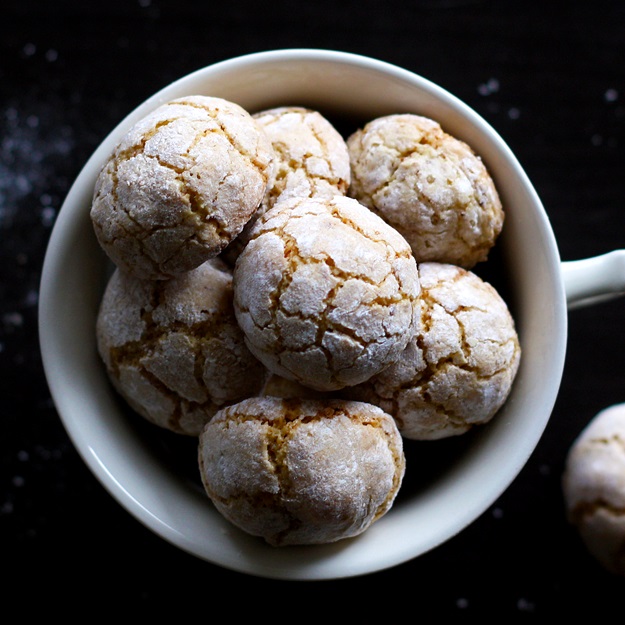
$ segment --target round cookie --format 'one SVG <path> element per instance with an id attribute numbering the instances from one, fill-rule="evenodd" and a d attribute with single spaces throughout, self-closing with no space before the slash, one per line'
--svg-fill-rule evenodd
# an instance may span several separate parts
<path id="1" fill-rule="evenodd" d="M 180 277 L 165 281 L 142 280 L 118 269 L 111 276 L 101 302 L 96 328 L 98 349 L 114 387 L 134 410 L 152 423 L 177 433 L 195 436 L 218 409 L 226 404 L 257 394 L 265 384 L 266 370 L 251 354 L 245 345 L 243 335 L 235 320 L 232 303 L 232 273 L 219 259 L 211 259 Z"/>
<path id="2" fill-rule="evenodd" d="M 269 186 L 263 204 L 264 209 L 272 207 L 278 199 L 286 199 L 294 197 L 321 197 L 330 198 L 337 194 L 345 195 L 350 183 L 350 161 L 346 143 L 343 138 L 329 121 L 317 111 L 301 107 L 278 107 L 253 114 L 254 118 L 265 132 L 272 144 L 275 155 L 275 175 L 273 181 Z"/>
<path id="3" fill-rule="evenodd" d="M 272 546 L 297 545 L 329 543 L 361 534 L 391 508 L 404 477 L 405 461 L 401 437 L 392 418 L 377 407 L 362 403 L 337 400 L 291 400 L 272 397 L 247 399 L 220 410 L 206 426 L 199 438 L 198 458 L 201 477 L 207 494 L 222 515 L 245 532 L 262 538 Z"/>
<path id="4" fill-rule="evenodd" d="M 122 139 L 104 165 L 96 181 L 90 217 L 99 243 L 115 264 L 138 277 L 150 279 L 167 279 L 196 267 L 220 253 L 241 231 L 261 202 L 272 176 L 273 150 L 268 138 L 249 114 L 237 104 L 219 98 L 204 96 L 187 96 L 162 105 L 135 124 Z"/>
<path id="5" fill-rule="evenodd" d="M 614 574 L 625 575 L 625 404 L 615 404 L 602 410 L 591 420 L 574 441 L 567 455 L 562 482 L 567 518 L 577 530 L 588 551 L 605 569 Z"/>
<path id="6" fill-rule="evenodd" d="M 349 194 L 380 215 L 403 235 L 411 246 L 417 262 L 431 261 L 454 264 L 470 269 L 477 263 L 486 259 L 503 226 L 504 212 L 492 178 L 480 158 L 463 142 L 444 132 L 438 123 L 428 118 L 412 114 L 395 114 L 374 119 L 347 139 L 352 171 Z"/>
<path id="7" fill-rule="evenodd" d="M 234 270 L 234 306 L 237 319 L 246 336 L 248 347 L 273 373 L 321 391 L 335 390 L 364 381 L 387 366 L 397 358 L 415 333 L 420 288 L 415 261 L 405 240 L 383 220 L 353 199 L 336 195 L 333 199 L 297 198 L 280 202 L 261 216 L 252 231 L 250 240 L 237 260 Z"/>
<path id="8" fill-rule="evenodd" d="M 349 186 L 351 172 L 347 146 L 343 138 L 330 122 L 317 111 L 302 107 L 285 106 L 257 112 L 253 116 L 268 137 L 274 150 L 274 175 L 261 205 L 244 228 L 242 233 L 225 252 L 227 261 L 232 264 L 248 240 L 250 231 L 259 216 L 278 201 L 296 197 L 315 197 L 330 198 L 337 194 L 345 195 Z"/>
<path id="9" fill-rule="evenodd" d="M 379 374 L 360 385 L 346 390 L 348 397 L 376 404 L 394 417 L 403 436 L 414 440 L 433 440 L 463 434 L 473 427 L 490 421 L 508 397 L 519 366 L 521 350 L 513 319 L 504 301 L 493 287 L 472 272 L 454 265 L 438 263 L 421 263 L 418 268 L 421 287 L 421 316 L 420 329 L 400 358 Z"/>

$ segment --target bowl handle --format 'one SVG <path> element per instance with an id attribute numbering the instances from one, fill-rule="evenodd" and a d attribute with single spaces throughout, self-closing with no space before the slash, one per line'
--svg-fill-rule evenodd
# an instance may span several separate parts
<path id="1" fill-rule="evenodd" d="M 613 251 L 597 256 L 579 260 L 562 262 L 562 274 L 568 309 L 585 306 L 608 300 L 625 295 L 625 249 Z"/>

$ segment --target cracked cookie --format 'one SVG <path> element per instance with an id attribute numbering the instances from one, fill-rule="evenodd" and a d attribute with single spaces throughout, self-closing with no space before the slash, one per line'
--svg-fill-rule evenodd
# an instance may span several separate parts
<path id="1" fill-rule="evenodd" d="M 220 410 L 206 426 L 199 437 L 198 462 L 205 490 L 219 512 L 232 523 L 249 534 L 260 537 L 273 546 L 317 544 L 333 542 L 361 534 L 391 508 L 404 476 L 405 461 L 401 437 L 392 418 L 377 407 L 363 403 L 338 400 L 290 400 L 272 397 L 248 399 Z"/>
<path id="2" fill-rule="evenodd" d="M 212 259 L 181 276 L 165 281 L 140 279 L 117 268 L 111 276 L 101 302 L 96 328 L 98 349 L 114 387 L 136 412 L 154 424 L 178 433 L 195 436 L 220 407 L 260 392 L 265 382 L 266 370 L 252 355 L 245 345 L 243 335 L 235 320 L 232 303 L 232 273 L 219 259 Z"/>
<path id="3" fill-rule="evenodd" d="M 591 420 L 574 441 L 567 455 L 562 481 L 566 512 L 569 521 L 577 530 L 589 553 L 607 570 L 614 574 L 625 575 L 625 404 L 615 404 L 602 410 Z"/>
<path id="4" fill-rule="evenodd" d="M 411 246 L 417 262 L 429 261 L 455 264 L 468 269 L 486 259 L 503 226 L 504 213 L 494 182 L 482 161 L 467 144 L 444 132 L 438 123 L 428 118 L 412 114 L 395 114 L 374 119 L 347 138 L 351 164 L 351 185 L 348 193 L 381 216 L 404 236 Z"/>
<path id="5" fill-rule="evenodd" d="M 421 318 L 418 331 L 396 362 L 366 382 L 346 390 L 346 396 L 378 405 L 396 419 L 400 431 L 405 438 L 420 440 L 433 440 L 463 434 L 473 427 L 490 421 L 508 397 L 519 365 L 521 350 L 514 323 L 506 304 L 495 289 L 472 272 L 454 265 L 438 263 L 419 263 Z"/>
<path id="6" fill-rule="evenodd" d="M 268 136 L 274 150 L 274 175 L 261 205 L 244 228 L 241 234 L 226 251 L 228 262 L 232 263 L 249 239 L 249 233 L 259 215 L 278 201 L 295 197 L 317 197 L 330 198 L 337 194 L 345 195 L 349 186 L 350 176 L 350 164 L 347 146 L 343 138 L 331 123 L 317 111 L 302 107 L 286 106 L 261 111 L 252 115 Z"/>
<path id="7" fill-rule="evenodd" d="M 278 203 L 259 218 L 250 234 L 250 240 L 238 258 L 234 270 L 234 306 L 237 319 L 250 349 L 273 373 L 320 391 L 335 390 L 364 381 L 390 364 L 397 358 L 415 333 L 420 289 L 416 264 L 406 240 L 379 217 L 352 198 L 336 196 L 331 199 L 295 198 Z"/>
<path id="8" fill-rule="evenodd" d="M 116 147 L 97 177 L 91 211 L 91 219 L 100 245 L 115 264 L 141 278 L 167 279 L 194 268 L 220 253 L 241 231 L 263 199 L 272 175 L 273 150 L 268 138 L 248 112 L 236 104 L 219 98 L 204 96 L 188 96 L 163 104 L 132 127 Z"/>
<path id="9" fill-rule="evenodd" d="M 263 204 L 264 208 L 269 208 L 274 205 L 278 198 L 285 199 L 295 197 L 321 197 L 330 198 L 337 194 L 345 195 L 349 186 L 350 178 L 350 161 L 346 143 L 343 138 L 329 121 L 318 112 L 301 107 L 279 107 L 255 113 L 253 116 L 267 135 L 272 144 L 275 155 L 275 174 L 273 182 L 269 186 Z"/>

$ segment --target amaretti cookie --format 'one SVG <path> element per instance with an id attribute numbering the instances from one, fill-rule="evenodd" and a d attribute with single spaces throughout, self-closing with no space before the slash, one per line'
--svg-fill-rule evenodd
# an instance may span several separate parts
<path id="1" fill-rule="evenodd" d="M 472 272 L 454 265 L 438 263 L 420 263 L 421 304 L 419 330 L 398 359 L 382 372 L 363 383 L 345 391 L 348 397 L 376 404 L 394 417 L 403 436 L 414 440 L 433 440 L 463 434 L 473 427 L 489 422 L 507 399 L 519 366 L 521 350 L 514 322 L 506 304 L 495 288 Z"/>
<path id="2" fill-rule="evenodd" d="M 261 205 L 244 228 L 241 234 L 224 253 L 228 262 L 233 263 L 249 238 L 249 233 L 256 219 L 279 200 L 309 197 L 331 198 L 335 195 L 346 195 L 351 175 L 349 156 L 345 140 L 327 118 L 317 111 L 297 106 L 284 106 L 256 112 L 253 116 L 268 137 L 274 150 L 274 174 Z"/>
<path id="3" fill-rule="evenodd" d="M 232 523 L 249 534 L 261 537 L 272 546 L 301 545 L 328 543 L 359 535 L 389 511 L 398 493 L 405 471 L 405 460 L 401 437 L 392 418 L 377 407 L 363 403 L 338 400 L 290 400 L 272 397 L 246 399 L 219 411 L 200 434 L 198 454 L 200 474 L 207 493 L 219 512 Z"/>
<path id="4" fill-rule="evenodd" d="M 114 263 L 126 271 L 142 278 L 167 279 L 194 268 L 220 253 L 241 231 L 263 199 L 272 175 L 273 150 L 269 139 L 248 112 L 236 104 L 220 98 L 205 96 L 188 96 L 163 104 L 134 125 L 115 148 L 97 178 L 91 212 L 92 221 L 99 243 Z"/>
<path id="5" fill-rule="evenodd" d="M 352 134 L 347 140 L 351 163 L 351 183 L 349 194 L 380 215 L 407 239 L 418 262 L 430 261 L 454 264 L 470 269 L 486 259 L 503 226 L 504 212 L 495 184 L 480 157 L 465 143 L 445 132 L 437 122 L 422 116 L 411 114 L 395 114 L 374 119 Z"/>
<path id="6" fill-rule="evenodd" d="M 270 140 L 275 154 L 274 177 L 272 182 L 268 187 L 263 206 L 269 209 L 279 198 L 284 199 L 295 197 L 321 197 L 330 198 L 337 194 L 346 195 L 351 176 L 349 155 L 346 142 L 329 120 L 316 110 L 295 106 L 285 106 L 257 112 L 253 116 Z"/>
<path id="7" fill-rule="evenodd" d="M 154 424 L 177 433 L 195 436 L 220 407 L 258 393 L 264 385 L 267 370 L 252 355 L 245 345 L 243 334 L 236 322 L 233 309 L 232 273 L 219 259 L 212 259 L 185 274 L 167 281 L 142 280 L 117 268 L 111 276 L 101 302 L 96 328 L 98 348 L 111 381 L 119 393 L 136 412 Z"/>
<path id="8" fill-rule="evenodd" d="M 567 455 L 562 483 L 567 517 L 578 532 L 589 553 L 607 570 L 618 575 L 625 575 L 625 404 L 615 404 L 600 411 L 581 432 L 573 443 Z"/>
<path id="9" fill-rule="evenodd" d="M 352 198 L 336 196 L 331 199 L 295 198 L 279 202 L 260 217 L 250 235 L 250 240 L 237 260 L 234 270 L 234 304 L 236 316 L 251 351 L 273 373 L 318 390 L 329 391 L 362 382 L 389 365 L 398 357 L 415 333 L 420 289 L 416 264 L 406 240 L 379 217 Z"/>

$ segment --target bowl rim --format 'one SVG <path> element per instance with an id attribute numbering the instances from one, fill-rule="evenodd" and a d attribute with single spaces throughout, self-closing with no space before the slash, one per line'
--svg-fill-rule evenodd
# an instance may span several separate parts
<path id="1" fill-rule="evenodd" d="M 564 364 L 566 344 L 566 300 L 559 270 L 560 262 L 556 241 L 542 204 L 519 162 L 493 128 L 469 106 L 441 87 L 415 73 L 382 60 L 348 52 L 308 48 L 289 48 L 251 53 L 214 63 L 183 76 L 153 94 L 121 120 L 91 155 L 70 188 L 52 230 L 42 269 L 39 306 L 39 338 L 45 374 L 54 403 L 69 437 L 92 473 L 121 505 L 153 532 L 180 548 L 211 563 L 240 572 L 278 579 L 334 579 L 371 573 L 402 564 L 434 548 L 456 535 L 485 511 L 513 481 L 533 451 L 546 426 L 557 395 Z M 109 389 L 97 384 L 81 384 L 69 393 L 70 376 L 79 372 L 83 381 L 103 374 L 93 354 L 80 346 L 72 346 L 74 329 L 85 331 L 86 317 L 75 309 L 79 301 L 94 314 L 105 279 L 101 258 L 93 258 L 93 241 L 85 241 L 85 223 L 76 218 L 90 201 L 94 180 L 103 162 L 119 136 L 153 107 L 206 80 L 256 68 L 297 62 L 336 64 L 379 75 L 445 104 L 466 132 L 465 141 L 481 138 L 515 175 L 518 189 L 535 208 L 529 218 L 540 239 L 541 264 L 549 270 L 537 278 L 552 296 L 548 309 L 540 312 L 551 324 L 547 331 L 532 326 L 531 321 L 518 331 L 542 341 L 549 332 L 550 352 L 542 355 L 541 366 L 550 371 L 551 384 L 532 395 L 532 406 L 542 414 L 523 430 L 525 439 L 505 461 L 505 470 L 493 476 L 478 467 L 470 466 L 472 480 L 479 475 L 490 481 L 490 488 L 476 495 L 464 509 L 457 510 L 453 522 L 446 522 L 426 539 L 416 539 L 400 546 L 384 532 L 384 517 L 363 534 L 340 545 L 278 549 L 267 547 L 212 518 L 205 527 L 198 519 L 188 519 L 179 527 L 164 513 L 155 512 L 161 505 L 155 492 L 138 494 L 122 480 L 132 468 L 121 459 L 121 453 L 94 445 L 94 436 L 113 437 L 131 455 L 136 454 L 162 479 L 161 493 L 174 496 L 181 485 L 177 479 L 154 465 L 148 450 L 132 447 L 125 424 L 116 421 L 112 432 L 108 432 L 101 421 L 90 420 L 88 431 L 80 414 L 116 409 Z M 395 531 L 415 533 L 410 506 L 392 511 Z M 198 547 L 193 538 L 200 531 L 218 532 L 223 544 Z M 93 289 L 80 298 L 70 292 L 83 286 L 74 273 L 94 275 Z M 423 501 L 440 509 L 440 515 L 449 514 L 449 501 L 441 502 L 432 493 L 424 493 Z M 88 265 L 65 277 L 64 269 L 76 254 Z M 530 395 L 535 392 L 525 384 L 508 401 L 516 405 L 522 392 Z M 200 493 L 185 493 L 190 506 L 199 506 Z M 514 257 L 519 256 L 518 243 L 509 235 L 506 246 L 515 248 Z M 111 467 L 103 455 L 113 453 L 119 466 Z M 71 368 L 61 357 L 69 352 L 75 365 Z M 482 446 L 493 447 L 495 443 L 486 436 Z M 503 417 L 501 427 L 516 428 Z M 58 292 L 59 283 L 64 285 L 65 297 Z M 510 450 L 496 450 L 502 458 Z M 457 468 L 456 477 L 467 480 Z"/>

